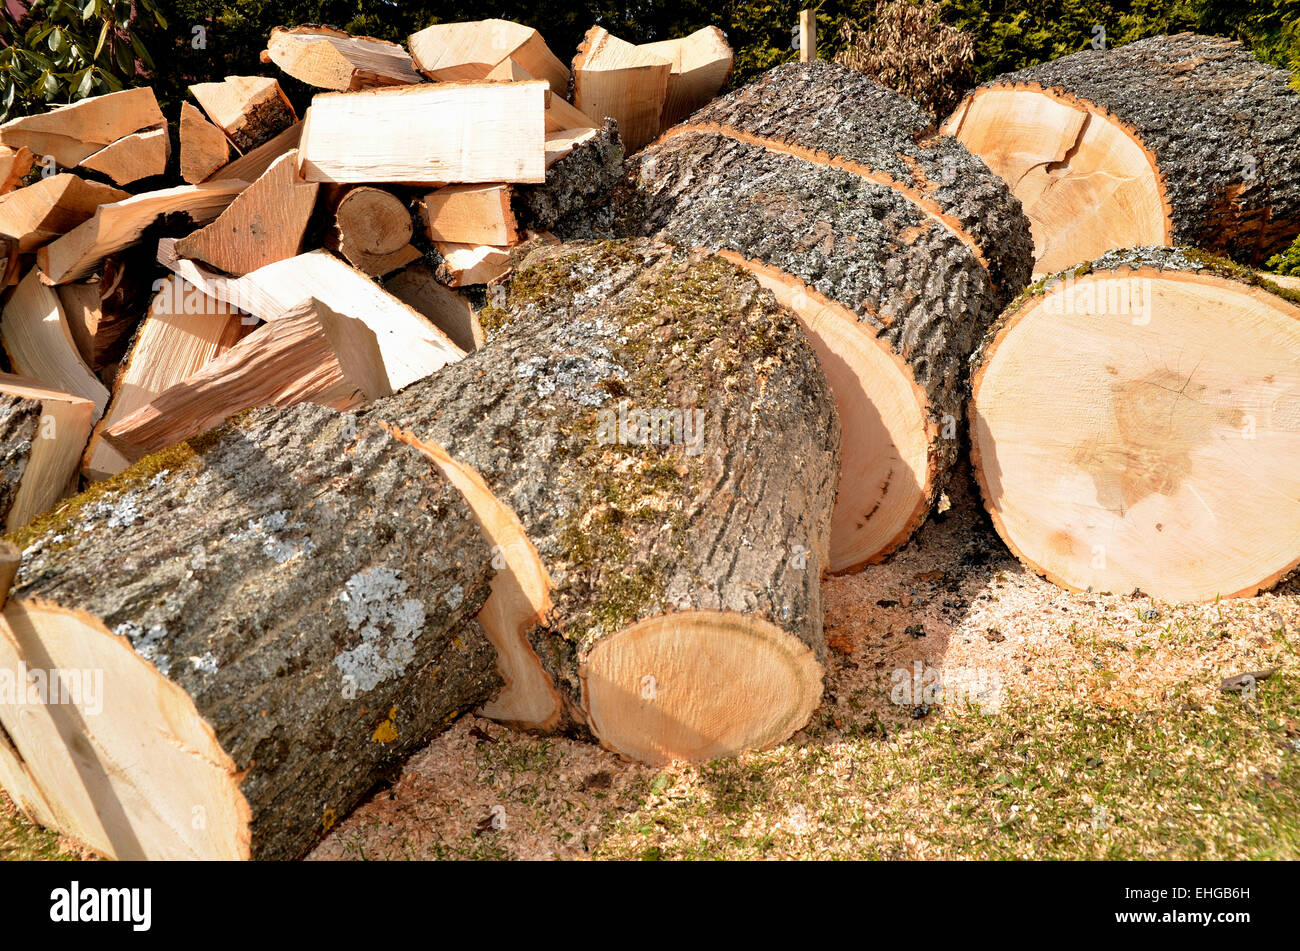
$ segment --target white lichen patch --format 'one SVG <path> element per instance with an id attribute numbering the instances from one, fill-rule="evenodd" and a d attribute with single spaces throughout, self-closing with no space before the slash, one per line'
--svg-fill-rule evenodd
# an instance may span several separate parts
<path id="1" fill-rule="evenodd" d="M 236 542 L 251 540 L 260 542 L 264 554 L 278 564 L 283 564 L 298 557 L 310 555 L 315 549 L 315 543 L 310 539 L 294 540 L 278 537 L 280 533 L 288 533 L 302 530 L 305 526 L 302 522 L 288 523 L 288 510 L 281 510 L 259 518 L 249 519 L 247 529 L 232 533 L 229 540 Z"/>
<path id="2" fill-rule="evenodd" d="M 422 631 L 426 616 L 425 606 L 420 600 L 405 598 L 407 584 L 394 569 L 381 567 L 355 574 L 347 581 L 339 599 L 344 605 L 344 615 L 350 630 L 360 632 L 362 643 L 336 656 L 334 663 L 346 682 L 353 684 L 359 692 L 369 691 L 380 683 L 401 674 L 414 655 L 414 641 Z"/>
<path id="3" fill-rule="evenodd" d="M 534 357 L 520 363 L 516 369 L 517 376 L 532 380 L 537 395 L 543 399 L 557 393 L 583 406 L 599 406 L 611 397 L 608 391 L 600 383 L 612 377 L 627 378 L 628 371 L 613 359 L 609 351 L 603 348 L 591 348 L 590 354 L 566 354 L 553 357 Z"/>
<path id="4" fill-rule="evenodd" d="M 198 671 L 204 673 L 216 673 L 218 668 L 218 664 L 217 660 L 210 650 L 199 656 L 190 655 L 188 659 L 193 668 Z"/>
<path id="5" fill-rule="evenodd" d="M 161 674 L 166 675 L 170 672 L 170 658 L 160 650 L 167 638 L 167 629 L 161 625 L 152 625 L 146 629 L 136 622 L 127 621 L 114 628 L 114 633 L 128 639 L 136 653 L 153 664 Z"/>

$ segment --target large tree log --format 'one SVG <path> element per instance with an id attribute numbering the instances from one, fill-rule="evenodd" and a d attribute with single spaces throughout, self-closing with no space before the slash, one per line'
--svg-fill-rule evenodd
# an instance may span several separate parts
<path id="1" fill-rule="evenodd" d="M 1300 564 L 1300 340 L 1300 292 L 1285 290 L 1250 271 L 1193 251 L 1151 248 L 1115 252 L 1034 286 L 990 331 L 976 359 L 971 407 L 973 455 L 977 478 L 997 530 L 1022 562 L 1064 587 L 1127 593 L 1135 588 L 1170 601 L 1257 594 Z"/>
<path id="2" fill-rule="evenodd" d="M 943 125 L 1009 183 L 1030 217 L 1035 243 L 1036 273 L 1052 273 L 1114 249 L 1148 245 L 1187 245 L 1225 252 L 1249 264 L 1261 260 L 1300 233 L 1300 96 L 1288 84 L 1289 74 L 1261 63 L 1237 41 L 1184 33 L 1151 38 L 1114 50 L 1086 50 L 1043 65 L 1002 76 L 972 92 Z"/>
<path id="3" fill-rule="evenodd" d="M 457 364 L 373 406 L 365 415 L 403 431 L 461 486 L 497 549 L 502 570 L 483 622 L 503 658 L 507 690 L 487 714 L 538 728 L 569 718 L 586 724 L 605 745 L 634 760 L 706 759 L 779 742 L 804 724 L 821 696 L 822 616 L 819 593 L 838 458 L 839 427 L 827 382 L 796 321 L 744 271 L 716 257 L 692 255 L 650 242 L 541 247 L 524 257 L 482 316 L 490 343 Z M 558 682 L 563 710 L 549 685 Z"/>
<path id="4" fill-rule="evenodd" d="M 801 317 L 836 393 L 844 436 L 841 477 L 831 539 L 830 568 L 842 572 L 882 558 L 907 541 L 940 496 L 944 476 L 958 453 L 957 425 L 966 391 L 966 361 L 981 333 L 1030 275 L 1028 223 L 1004 184 L 952 139 L 932 134 L 926 114 L 908 100 L 843 67 L 813 62 L 779 67 L 759 82 L 711 103 L 629 162 L 631 180 L 607 222 L 616 233 L 641 232 L 685 246 L 718 250 L 748 267 Z"/>
<path id="5" fill-rule="evenodd" d="M 489 590 L 491 556 L 461 496 L 416 452 L 364 421 L 310 404 L 283 410 L 259 409 L 196 441 L 148 458 L 121 476 L 65 504 L 14 537 L 25 557 L 0 621 L 0 670 L 58 671 L 65 689 L 102 671 L 102 680 L 65 703 L 25 702 L 0 693 L 0 780 L 28 813 L 107 855 L 122 858 L 292 858 L 302 855 L 386 773 L 462 712 L 490 699 L 499 685 L 492 650 L 475 619 Z"/>

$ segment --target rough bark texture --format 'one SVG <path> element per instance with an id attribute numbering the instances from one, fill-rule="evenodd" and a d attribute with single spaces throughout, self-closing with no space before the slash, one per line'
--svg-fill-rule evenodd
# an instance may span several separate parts
<path id="1" fill-rule="evenodd" d="M 39 428 L 42 408 L 40 401 L 0 393 L 0 525 L 4 524 L 17 496 L 31 453 L 33 440 Z"/>
<path id="2" fill-rule="evenodd" d="M 926 391 L 932 420 L 942 429 L 944 416 L 959 420 L 966 393 L 966 360 L 983 330 L 998 315 L 997 296 L 984 269 L 961 240 L 893 189 L 852 173 L 777 153 L 711 131 L 677 135 L 642 152 L 636 215 L 643 232 L 682 246 L 732 250 L 792 275 L 855 313 L 870 335 L 884 339 L 910 366 L 916 382 Z M 931 469 L 945 473 L 958 454 L 957 439 L 936 439 Z"/>
<path id="3" fill-rule="evenodd" d="M 584 216 L 613 190 L 621 178 L 624 153 L 616 122 L 607 118 L 605 124 L 592 139 L 577 146 L 547 170 L 545 184 L 516 187 L 513 208 L 520 227 L 547 230 L 561 226 L 564 221 Z"/>
<path id="4" fill-rule="evenodd" d="M 86 611 L 131 644 L 161 674 L 182 687 L 243 775 L 241 789 L 251 809 L 251 855 L 278 860 L 300 856 L 380 779 L 456 716 L 491 698 L 499 685 L 494 654 L 475 618 L 488 593 L 491 556 L 462 497 L 418 453 L 367 422 L 317 406 L 302 405 L 285 410 L 258 409 L 201 438 L 153 456 L 32 524 L 14 538 L 26 554 L 10 599 L 39 599 Z"/>
<path id="5" fill-rule="evenodd" d="M 819 587 L 838 463 L 839 427 L 829 388 L 798 323 L 742 270 L 715 257 L 675 251 L 657 243 L 640 241 L 546 246 L 535 250 L 518 265 L 495 303 L 481 313 L 489 345 L 366 411 L 366 416 L 403 427 L 477 470 L 495 496 L 515 511 L 551 577 L 555 609 L 549 626 L 535 631 L 533 647 L 565 692 L 576 720 L 583 719 L 579 666 L 596 643 L 642 619 L 686 609 L 742 612 L 772 622 L 824 657 Z M 662 408 L 703 412 L 698 441 L 637 440 L 602 427 L 616 419 L 621 405 L 629 412 Z"/>
<path id="6" fill-rule="evenodd" d="M 1259 62 L 1241 43 L 1229 39 L 1182 33 L 1151 38 L 1113 50 L 1086 50 L 1043 65 L 997 77 L 990 86 L 1033 84 L 1092 104 L 1129 126 L 1155 158 L 1173 214 L 1173 243 L 1224 252 L 1254 264 L 1285 245 L 1300 229 L 1300 95 L 1288 85 L 1289 73 Z"/>
<path id="7" fill-rule="evenodd" d="M 1006 184 L 953 137 L 937 134 L 934 117 L 913 101 L 851 69 L 822 61 L 778 66 L 753 83 L 717 99 L 693 114 L 683 123 L 684 127 L 721 127 L 852 162 L 882 174 L 936 202 L 973 239 L 987 262 L 998 295 L 997 306 L 1002 308 L 1030 278 L 1033 250 L 1028 223 Z"/>

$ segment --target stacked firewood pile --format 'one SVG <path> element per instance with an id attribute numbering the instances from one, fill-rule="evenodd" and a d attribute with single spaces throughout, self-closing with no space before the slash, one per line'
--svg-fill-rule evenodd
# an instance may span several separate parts
<path id="1" fill-rule="evenodd" d="M 732 59 L 720 30 L 636 47 L 593 27 L 568 68 L 533 29 L 499 20 L 429 26 L 403 46 L 314 26 L 274 30 L 262 61 L 322 91 L 300 119 L 272 76 L 195 85 L 179 116 L 178 162 L 151 91 L 129 90 L 0 125 L 0 229 L 8 239 L 1 338 L 12 373 L 0 378 L 0 487 L 13 583 L 0 622 L 0 667 L 26 671 L 23 690 L 0 698 L 0 782 L 25 812 L 113 857 L 299 857 L 384 774 L 467 710 L 525 729 L 582 733 L 633 760 L 708 759 L 783 741 L 804 725 L 822 696 L 821 576 L 877 563 L 904 544 L 937 507 L 958 460 L 968 452 L 996 529 L 1024 562 L 1060 585 L 1188 600 L 1257 593 L 1300 563 L 1300 295 L 1249 268 L 1300 230 L 1300 97 L 1234 43 L 1181 34 L 1073 56 L 975 90 L 942 127 L 912 102 L 841 66 L 790 63 L 718 99 Z M 98 670 L 105 686 L 94 704 L 69 693 Z"/>

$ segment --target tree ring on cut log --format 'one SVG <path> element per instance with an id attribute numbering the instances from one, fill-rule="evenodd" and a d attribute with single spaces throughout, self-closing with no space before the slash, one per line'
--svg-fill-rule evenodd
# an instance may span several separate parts
<path id="1" fill-rule="evenodd" d="M 820 698 L 822 669 L 808 645 L 769 622 L 735 612 L 679 611 L 639 621 L 596 644 L 580 670 L 584 705 L 592 732 L 609 746 L 640 762 L 658 764 L 674 759 L 703 761 L 734 754 L 739 748 L 763 748 L 783 740 L 807 722 Z M 748 698 L 742 705 L 736 702 L 738 695 Z"/>
<path id="2" fill-rule="evenodd" d="M 980 89 L 971 94 L 947 122 L 943 130 L 957 138 L 1011 185 L 1029 219 L 1034 242 L 1035 273 L 1052 273 L 1117 248 L 1169 244 L 1173 238 L 1173 226 L 1164 186 L 1154 159 L 1134 129 L 1085 100 L 1028 82 Z"/>
<path id="3" fill-rule="evenodd" d="M 1141 249 L 1113 254 L 1039 286 L 990 333 L 974 374 L 971 410 L 972 449 L 977 480 L 997 530 L 1018 557 L 1041 575 L 1066 588 L 1128 593 L 1135 588 L 1168 601 L 1193 601 L 1254 594 L 1273 585 L 1300 563 L 1300 467 L 1300 300 L 1250 274 L 1177 249 Z"/>
<path id="4" fill-rule="evenodd" d="M 76 831 L 82 842 L 102 855 L 142 855 L 141 841 L 162 848 L 149 853 L 157 859 L 248 859 L 250 847 L 250 808 L 239 787 L 239 770 L 183 688 L 163 677 L 133 649 L 128 639 L 113 634 L 89 614 L 34 600 L 10 602 L 0 624 L 0 671 L 39 670 L 46 678 L 47 702 L 21 703 L 2 731 L 25 752 L 25 759 L 0 755 L 0 780 L 34 818 L 50 827 Z M 27 799 L 20 792 L 26 787 L 61 790 L 56 807 L 49 798 Z M 82 682 L 96 673 L 99 684 Z M 58 702 L 65 691 L 74 702 Z M 28 689 L 29 683 L 15 683 L 15 689 Z"/>

